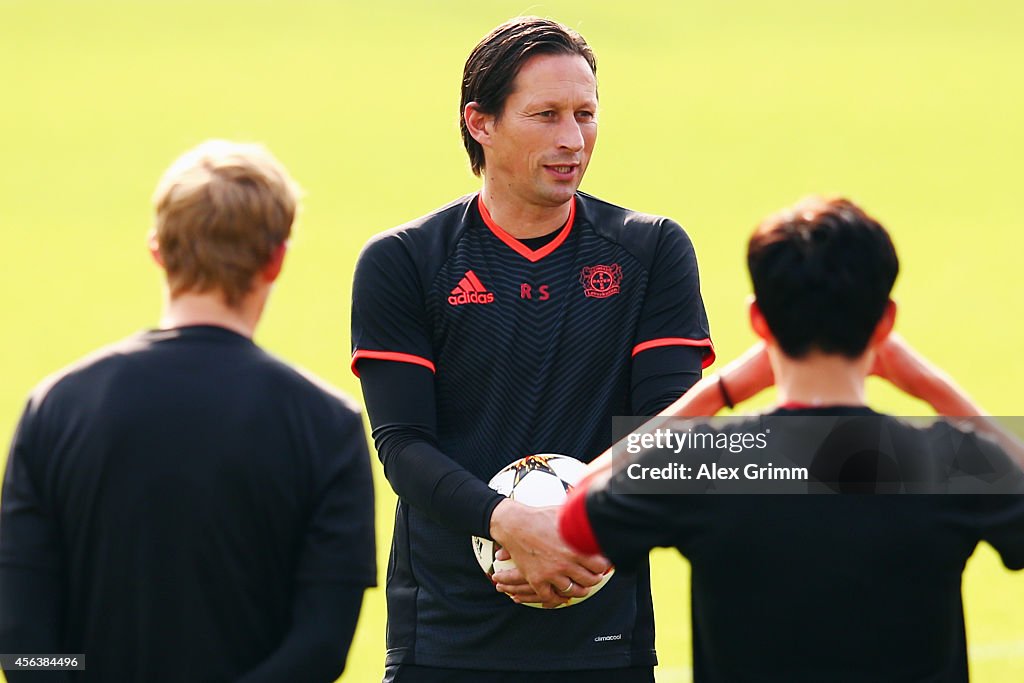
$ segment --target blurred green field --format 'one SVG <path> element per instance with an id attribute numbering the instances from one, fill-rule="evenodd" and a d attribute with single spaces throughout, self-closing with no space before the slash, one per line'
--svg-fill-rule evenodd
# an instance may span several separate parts
<path id="1" fill-rule="evenodd" d="M 289 167 L 308 193 L 289 260 L 256 340 L 358 396 L 358 384 L 348 370 L 348 298 L 353 261 L 366 238 L 476 188 L 457 135 L 458 86 L 464 57 L 482 34 L 502 20 L 523 12 L 550 16 L 581 30 L 599 55 L 601 137 L 583 189 L 616 203 L 674 217 L 686 226 L 700 257 L 703 292 L 719 357 L 728 360 L 752 342 L 742 309 L 749 290 L 742 259 L 744 239 L 759 217 L 810 192 L 843 193 L 861 202 L 891 229 L 902 258 L 899 331 L 952 374 L 994 414 L 1021 415 L 1024 218 L 1019 165 L 1024 153 L 1024 40 L 1024 5 L 1010 0 L 949 1 L 813 0 L 775 2 L 574 1 L 458 3 L 214 0 L 142 1 L 0 0 L 0 239 L 5 257 L 0 273 L 3 389 L 0 393 L 0 440 L 8 441 L 26 393 L 41 377 L 104 343 L 157 323 L 161 282 L 144 249 L 152 187 L 162 170 L 181 151 L 210 136 L 264 141 Z M 1024 681 L 1024 575 L 1009 573 L 986 545 L 970 560 L 964 587 L 974 681 Z M 686 564 L 673 552 L 659 551 L 654 563 L 662 683 L 689 681 L 689 602 Z M 385 602 L 381 589 L 370 592 L 344 680 L 359 683 L 381 679 Z M 385 567 L 394 498 L 377 470 L 381 581 Z M 891 412 L 920 415 L 925 407 L 872 384 L 874 406 Z"/>

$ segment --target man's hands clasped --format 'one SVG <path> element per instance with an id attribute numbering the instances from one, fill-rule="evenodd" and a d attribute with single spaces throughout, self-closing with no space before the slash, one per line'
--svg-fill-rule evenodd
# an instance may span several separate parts
<path id="1" fill-rule="evenodd" d="M 553 608 L 568 603 L 570 599 L 584 597 L 592 586 L 598 584 L 612 564 L 601 555 L 581 555 L 572 551 L 560 538 L 557 525 L 558 507 L 535 508 L 510 500 L 504 500 L 494 509 L 491 521 L 491 535 L 502 547 L 497 556 L 498 560 L 512 559 L 516 567 L 496 572 L 492 578 L 498 591 L 505 593 L 517 603 L 540 603 L 546 608 Z"/>

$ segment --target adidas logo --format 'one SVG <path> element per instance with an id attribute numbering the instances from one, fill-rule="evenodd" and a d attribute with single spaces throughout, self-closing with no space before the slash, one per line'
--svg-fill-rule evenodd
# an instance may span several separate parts
<path id="1" fill-rule="evenodd" d="M 494 294 L 488 291 L 473 271 L 469 269 L 458 284 L 451 292 L 447 300 L 449 304 L 455 306 L 465 304 L 488 304 L 494 302 Z"/>

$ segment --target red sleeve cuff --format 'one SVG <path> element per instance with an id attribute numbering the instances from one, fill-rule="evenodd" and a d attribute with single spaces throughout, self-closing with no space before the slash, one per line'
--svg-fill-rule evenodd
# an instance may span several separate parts
<path id="1" fill-rule="evenodd" d="M 676 337 L 667 337 L 663 338 L 653 339 L 636 345 L 633 349 L 631 355 L 634 356 L 644 351 L 654 348 L 669 346 L 683 346 L 706 347 L 702 362 L 702 369 L 705 369 L 711 365 L 716 358 L 713 343 L 710 338 L 699 339 L 695 339 Z"/>
<path id="2" fill-rule="evenodd" d="M 357 350 L 353 354 L 351 362 L 351 369 L 354 374 L 359 377 L 357 362 L 362 359 L 370 359 L 385 360 L 409 363 L 419 365 L 428 369 L 432 372 L 436 374 L 436 368 L 433 362 L 425 358 L 416 355 L 396 352 L 382 351 Z"/>
<path id="3" fill-rule="evenodd" d="M 584 554 L 599 554 L 601 550 L 590 523 L 586 508 L 586 497 L 589 482 L 585 479 L 581 484 L 574 489 L 560 511 L 559 522 L 560 533 L 567 544 L 577 551 Z"/>

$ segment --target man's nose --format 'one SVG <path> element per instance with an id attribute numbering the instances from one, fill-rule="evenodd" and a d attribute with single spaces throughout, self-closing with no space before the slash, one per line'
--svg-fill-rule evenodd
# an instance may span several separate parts
<path id="1" fill-rule="evenodd" d="M 559 127 L 559 132 L 558 143 L 559 147 L 575 152 L 582 150 L 584 146 L 584 137 L 580 123 L 573 117 L 566 117 Z"/>

